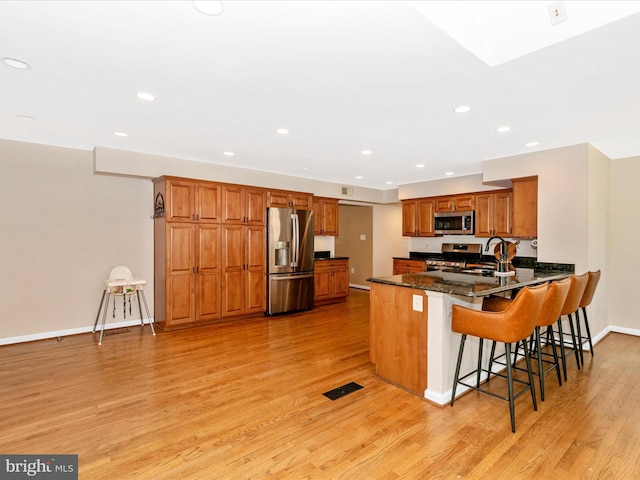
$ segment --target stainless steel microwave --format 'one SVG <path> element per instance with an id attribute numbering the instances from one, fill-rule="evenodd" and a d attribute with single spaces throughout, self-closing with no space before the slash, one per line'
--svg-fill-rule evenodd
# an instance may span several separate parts
<path id="1" fill-rule="evenodd" d="M 475 211 L 458 211 L 456 212 L 440 212 L 434 214 L 434 234 L 461 234 L 472 235 L 475 233 L 474 222 Z"/>

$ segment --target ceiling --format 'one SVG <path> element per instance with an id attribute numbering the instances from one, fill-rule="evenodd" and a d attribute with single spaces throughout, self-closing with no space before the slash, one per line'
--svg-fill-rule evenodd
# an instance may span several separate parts
<path id="1" fill-rule="evenodd" d="M 482 2 L 483 8 L 472 12 L 464 2 L 450 2 L 448 25 L 475 32 L 470 44 L 496 50 L 536 36 L 550 41 L 529 45 L 521 52 L 483 60 L 441 29 L 448 23 L 429 16 L 429 7 L 442 2 L 298 1 L 226 1 L 221 16 L 202 15 L 187 1 L 43 1 L 1 1 L 0 6 L 0 58 L 14 58 L 29 63 L 30 69 L 15 69 L 0 62 L 0 138 L 91 150 L 100 146 L 214 163 L 384 190 L 403 184 L 481 172 L 481 163 L 486 160 L 588 142 L 612 159 L 640 155 L 640 16 L 636 2 L 564 2 L 567 20 L 551 27 L 546 2 Z M 526 28 L 505 17 L 496 18 L 495 7 L 510 3 L 531 9 L 534 28 Z M 611 23 L 599 27 L 586 23 L 582 34 L 573 30 L 584 10 L 604 7 Z M 497 32 L 491 18 L 509 28 L 491 44 L 487 33 Z M 139 100 L 137 92 L 153 93 L 155 101 Z M 453 113 L 461 104 L 473 107 L 468 113 Z M 507 124 L 512 130 L 497 134 L 496 128 Z M 290 130 L 285 136 L 275 132 L 280 127 Z"/>

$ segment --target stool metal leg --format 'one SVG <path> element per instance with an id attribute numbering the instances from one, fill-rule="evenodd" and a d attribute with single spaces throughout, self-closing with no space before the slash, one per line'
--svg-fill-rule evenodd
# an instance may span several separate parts
<path id="1" fill-rule="evenodd" d="M 586 332 L 587 337 L 591 354 L 593 357 L 594 353 L 591 334 L 588 320 L 586 307 L 582 307 L 582 309 L 584 320 Z M 577 312 L 576 315 L 577 317 Z"/>
<path id="2" fill-rule="evenodd" d="M 568 314 L 569 323 L 572 341 L 573 346 L 574 350 L 574 354 L 576 359 L 577 367 L 579 369 L 581 368 L 580 357 L 578 350 L 578 345 L 576 339 L 576 335 L 574 327 L 573 319 L 572 314 Z"/>
<path id="3" fill-rule="evenodd" d="M 152 318 L 151 317 L 150 313 L 144 292 L 144 290 L 136 290 L 137 292 L 138 298 L 138 302 L 140 309 L 141 321 L 143 325 L 142 314 L 142 309 L 140 301 L 141 296 L 142 297 L 147 315 L 147 317 L 149 320 L 149 324 L 152 331 L 153 336 L 157 335 L 156 334 L 153 324 L 154 323 Z"/>
<path id="4" fill-rule="evenodd" d="M 105 308 L 103 312 L 102 324 L 101 329 L 98 345 L 101 345 L 102 343 L 106 318 L 110 297 L 111 296 L 110 292 L 105 292 L 107 293 L 106 298 Z M 115 304 L 115 295 L 114 297 L 114 306 Z"/>
<path id="5" fill-rule="evenodd" d="M 457 362 L 454 376 L 454 380 L 452 390 L 450 405 L 453 406 L 455 398 L 456 387 L 457 387 L 463 354 L 465 341 L 467 336 L 466 334 L 462 334 L 460 344 Z"/>
<path id="6" fill-rule="evenodd" d="M 535 384 L 533 380 L 533 376 L 532 372 L 530 354 L 526 341 L 522 341 L 523 345 L 525 360 L 527 366 L 527 370 L 529 382 L 529 386 L 531 393 L 533 406 L 535 411 L 537 411 L 537 402 L 535 390 Z"/>
<path id="7" fill-rule="evenodd" d="M 515 433 L 515 403 L 514 398 L 513 379 L 512 366 L 510 361 L 511 353 L 511 344 L 505 342 L 506 366 L 507 371 L 508 393 L 508 397 L 510 413 L 511 421 L 512 432 Z"/>
<path id="8" fill-rule="evenodd" d="M 100 303 L 100 304 L 96 317 L 93 328 L 92 333 L 95 333 L 100 315 L 104 302 L 106 294 L 107 296 L 107 291 L 105 290 L 104 289 L 103 294 Z"/>
<path id="9" fill-rule="evenodd" d="M 561 316 L 557 322 L 558 326 L 559 340 L 560 349 L 561 353 L 560 352 L 560 357 L 562 361 L 562 368 L 563 372 L 564 380 L 567 381 L 567 374 L 566 363 L 564 343 L 564 337 L 561 320 Z"/>

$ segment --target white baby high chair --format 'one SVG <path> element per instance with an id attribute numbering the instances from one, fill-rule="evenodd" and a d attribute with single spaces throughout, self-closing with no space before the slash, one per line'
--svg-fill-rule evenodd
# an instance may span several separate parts
<path id="1" fill-rule="evenodd" d="M 142 311 L 142 303 L 143 301 L 150 327 L 154 336 L 156 335 L 155 331 L 144 293 L 143 286 L 146 285 L 146 280 L 133 277 L 131 270 L 124 266 L 116 266 L 111 271 L 108 279 L 104 281 L 104 290 L 94 325 L 93 330 L 95 334 L 100 314 L 102 310 L 102 325 L 98 345 L 102 344 L 103 336 L 110 296 L 114 295 L 113 315 L 115 318 L 116 304 L 116 296 L 123 296 L 124 319 L 126 316 L 126 311 L 127 299 L 129 303 L 129 313 L 131 316 L 131 295 L 136 294 L 139 308 L 141 325 L 144 327 L 144 321 Z"/>

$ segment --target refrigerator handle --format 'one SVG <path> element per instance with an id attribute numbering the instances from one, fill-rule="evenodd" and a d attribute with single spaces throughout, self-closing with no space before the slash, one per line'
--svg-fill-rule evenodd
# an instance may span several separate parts
<path id="1" fill-rule="evenodd" d="M 292 256 L 292 260 L 291 267 L 298 267 L 298 259 L 300 243 L 299 234 L 299 219 L 297 213 L 291 214 L 292 224 L 293 241 Z"/>

